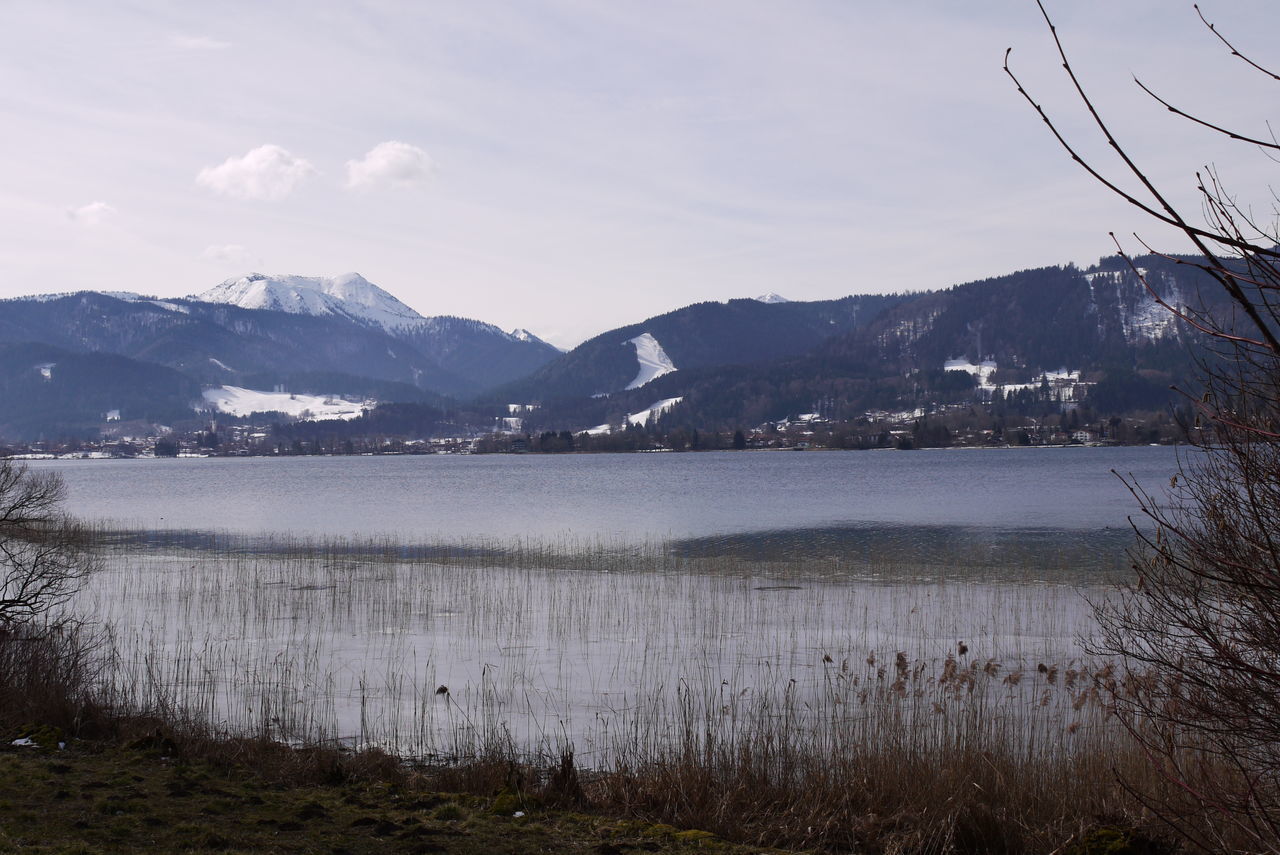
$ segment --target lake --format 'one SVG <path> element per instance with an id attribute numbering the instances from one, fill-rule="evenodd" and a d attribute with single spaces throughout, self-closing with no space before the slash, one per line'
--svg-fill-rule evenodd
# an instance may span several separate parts
<path id="1" fill-rule="evenodd" d="M 111 627 L 112 680 L 126 702 L 139 708 L 181 707 L 232 732 L 260 732 L 278 739 L 374 743 L 414 756 L 465 756 L 500 738 L 519 751 L 550 753 L 568 741 L 586 762 L 602 768 L 641 744 L 660 752 L 695 730 L 736 739 L 785 713 L 806 734 L 823 741 L 919 715 L 921 738 L 939 739 L 956 720 L 1018 722 L 1011 732 L 1037 750 L 1072 752 L 1076 740 L 1101 732 L 1103 711 L 1055 674 L 1082 674 L 1094 666 L 1079 644 L 1095 630 L 1088 600 L 1109 597 L 1109 580 L 1124 572 L 1134 501 L 1112 470 L 1131 474 L 1156 493 L 1177 467 L 1175 449 L 1144 447 L 874 452 L 765 452 L 610 455 L 360 457 L 38 462 L 66 478 L 71 512 L 122 530 L 103 568 L 76 601 L 80 610 Z M 973 676 L 966 693 L 951 692 L 944 676 L 959 666 Z"/>
<path id="2" fill-rule="evenodd" d="M 220 530 L 245 534 L 282 533 L 331 537 L 386 535 L 402 539 L 460 542 L 512 538 L 600 537 L 624 541 L 697 539 L 754 533 L 918 525 L 1016 531 L 1125 529 L 1137 505 L 1112 470 L 1137 477 L 1150 490 L 1166 485 L 1177 464 L 1173 447 L 1061 448 L 935 450 L 911 452 L 721 452 L 683 454 L 418 456 L 172 459 L 33 462 L 32 466 L 61 472 L 69 488 L 69 511 L 83 517 L 141 529 Z"/>

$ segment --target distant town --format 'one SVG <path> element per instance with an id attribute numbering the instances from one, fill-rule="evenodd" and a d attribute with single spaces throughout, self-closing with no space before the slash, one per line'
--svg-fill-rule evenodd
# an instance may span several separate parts
<path id="1" fill-rule="evenodd" d="M 674 452 L 725 450 L 848 450 L 1056 446 L 1096 446 L 1170 444 L 1185 436 L 1175 413 L 1157 412 L 1141 417 L 1083 421 L 1076 408 L 1044 419 L 1022 418 L 1008 425 L 979 406 L 949 405 L 929 413 L 869 413 L 855 420 L 832 420 L 816 412 L 748 428 L 726 430 L 664 429 L 658 418 L 603 430 L 525 432 L 519 418 L 500 419 L 493 430 L 472 430 L 457 436 L 418 438 L 406 436 L 342 436 L 337 430 L 343 423 L 334 421 L 334 434 L 303 438 L 293 435 L 297 420 L 211 419 L 200 430 L 149 430 L 131 434 L 125 429 L 101 438 L 0 443 L 0 456 L 21 459 L 96 459 L 419 454 Z"/>

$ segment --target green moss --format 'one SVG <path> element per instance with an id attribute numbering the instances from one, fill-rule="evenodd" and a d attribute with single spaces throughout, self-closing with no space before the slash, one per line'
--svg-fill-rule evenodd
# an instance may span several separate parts
<path id="1" fill-rule="evenodd" d="M 490 813 L 503 816 L 511 816 L 517 812 L 529 813 L 539 808 L 540 804 L 539 800 L 527 794 L 519 793 L 504 792 L 495 797 L 489 809 Z"/>
<path id="2" fill-rule="evenodd" d="M 667 837 L 675 834 L 679 831 L 673 826 L 661 823 L 653 823 L 644 828 L 643 835 L 650 837 Z"/>
<path id="3" fill-rule="evenodd" d="M 52 750 L 58 749 L 59 745 L 66 742 L 66 737 L 61 728 L 48 725 L 34 724 L 27 724 L 18 728 L 10 738 L 10 741 L 20 739 L 29 739 L 41 748 Z"/>
<path id="4" fill-rule="evenodd" d="M 458 821 L 466 818 L 467 814 L 463 807 L 455 802 L 450 802 L 436 808 L 432 815 L 435 820 L 445 822 L 449 822 Z"/>
<path id="5" fill-rule="evenodd" d="M 1153 841 L 1134 831 L 1113 827 L 1103 827 L 1087 833 L 1076 843 L 1067 849 L 1065 855 L 1160 855 L 1166 850 Z"/>

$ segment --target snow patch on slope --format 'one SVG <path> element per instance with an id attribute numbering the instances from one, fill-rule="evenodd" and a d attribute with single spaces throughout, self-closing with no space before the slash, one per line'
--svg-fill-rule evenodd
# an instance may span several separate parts
<path id="1" fill-rule="evenodd" d="M 1123 270 L 1099 271 L 1093 271 L 1082 274 L 1091 284 L 1099 277 L 1119 282 L 1127 275 L 1132 272 L 1127 268 Z M 1137 276 L 1144 277 L 1148 275 L 1148 269 L 1144 267 L 1136 267 Z"/>
<path id="2" fill-rule="evenodd" d="M 129 303 L 147 303 L 167 310 L 184 314 L 190 314 L 190 307 L 172 301 L 128 291 L 103 291 L 98 293 Z"/>
<path id="3" fill-rule="evenodd" d="M 626 419 L 626 423 L 630 425 L 643 426 L 652 418 L 657 418 L 666 413 L 683 400 L 682 396 L 659 400 L 649 407 L 638 412 L 629 414 Z M 613 425 L 603 424 L 588 429 L 584 432 L 590 435 L 605 435 L 613 432 Z"/>
<path id="4" fill-rule="evenodd" d="M 979 386 L 986 387 L 989 383 L 989 378 L 997 370 L 997 362 L 986 360 L 978 364 L 974 364 L 963 358 L 957 358 L 944 361 L 944 371 L 963 371 L 977 378 Z"/>
<path id="5" fill-rule="evenodd" d="M 639 388 L 660 377 L 678 370 L 654 337 L 646 332 L 623 343 L 634 345 L 639 366 L 638 372 L 634 380 L 624 388 L 627 390 Z"/>
<path id="6" fill-rule="evenodd" d="M 682 401 L 682 396 L 660 400 L 644 410 L 629 415 L 627 420 L 629 424 L 643 426 L 649 421 L 650 417 L 657 418 L 664 414 Z"/>
<path id="7" fill-rule="evenodd" d="M 1056 400 L 1065 402 L 1078 401 L 1083 394 L 1083 387 L 1093 385 L 1081 383 L 1081 372 L 1063 367 L 1057 370 L 1042 370 L 1031 383 L 993 384 L 991 378 L 997 369 L 997 363 L 992 360 L 985 360 L 977 365 L 963 358 L 944 360 L 943 371 L 963 371 L 976 378 L 978 388 L 984 392 L 1005 395 L 1027 390 L 1039 391 L 1046 382 Z"/>
<path id="8" fill-rule="evenodd" d="M 365 409 L 375 406 L 373 401 L 356 402 L 339 398 L 299 394 L 265 392 L 233 386 L 220 386 L 203 391 L 203 398 L 206 405 L 220 412 L 243 417 L 255 412 L 280 412 L 298 418 L 308 418 L 316 420 L 349 420 L 359 417 Z"/>
<path id="9" fill-rule="evenodd" d="M 1168 305 L 1179 311 L 1185 306 L 1185 298 L 1176 280 L 1170 275 L 1151 274 L 1146 268 L 1139 267 L 1135 270 L 1092 271 L 1082 274 L 1089 283 L 1091 307 L 1093 311 L 1099 311 L 1099 288 L 1111 287 L 1119 316 L 1120 329 L 1126 342 L 1131 345 L 1145 341 L 1152 342 L 1178 334 L 1177 314 L 1159 302 L 1151 293 L 1147 286 L 1154 287 Z M 1112 298 L 1105 289 L 1103 304 L 1109 305 Z"/>
<path id="10" fill-rule="evenodd" d="M 1176 334 L 1176 314 L 1161 304 L 1149 293 L 1144 291 L 1143 295 L 1132 308 L 1122 307 L 1122 321 L 1125 339 L 1131 344 L 1144 340 L 1153 342 L 1169 335 Z M 1183 302 L 1182 294 L 1175 283 L 1171 283 L 1164 298 L 1168 305 L 1181 309 Z"/>

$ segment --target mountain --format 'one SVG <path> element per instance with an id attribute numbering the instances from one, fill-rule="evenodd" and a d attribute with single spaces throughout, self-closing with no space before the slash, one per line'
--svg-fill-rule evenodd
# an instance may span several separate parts
<path id="1" fill-rule="evenodd" d="M 445 373 L 448 379 L 437 379 L 425 387 L 435 391 L 467 396 L 529 373 L 559 355 L 560 351 L 522 328 L 508 333 L 489 323 L 450 316 L 425 317 L 355 272 L 331 278 L 289 275 L 271 276 L 254 273 L 239 278 L 229 279 L 189 300 L 306 316 L 343 318 L 359 325 L 379 328 L 388 334 L 409 344 Z"/>
<path id="2" fill-rule="evenodd" d="M 451 316 L 421 318 L 416 324 L 396 330 L 397 337 L 460 378 L 468 395 L 526 376 L 561 355 L 561 351 L 525 330 L 519 329 L 509 333 L 493 325 L 479 321 Z"/>
<path id="3" fill-rule="evenodd" d="M 879 413 L 941 412 L 960 405 L 1041 417 L 1081 405 L 1106 416 L 1141 410 L 1166 411 L 1174 397 L 1169 385 L 1192 383 L 1192 364 L 1186 345 L 1195 340 L 1195 330 L 1177 318 L 1154 297 L 1176 306 L 1202 307 L 1201 292 L 1212 298 L 1218 289 L 1203 289 L 1207 277 L 1175 258 L 1152 256 L 1136 259 L 1146 285 L 1122 258 L 1110 257 L 1085 270 L 1069 265 L 1028 270 L 936 291 L 882 298 L 877 302 L 835 302 L 847 311 L 857 305 L 860 313 L 823 336 L 814 331 L 792 337 L 780 331 L 804 328 L 805 315 L 788 318 L 796 327 L 780 325 L 786 313 L 818 306 L 830 313 L 836 305 L 742 301 L 756 306 L 745 318 L 768 318 L 768 323 L 735 324 L 738 300 L 720 308 L 695 306 L 601 335 L 499 393 L 520 394 L 508 400 L 542 402 L 524 423 L 528 431 L 576 429 L 602 424 L 624 424 L 656 402 L 680 399 L 659 418 L 664 428 L 733 429 L 815 412 L 841 421 Z M 658 373 L 645 385 L 628 388 L 626 382 L 638 369 L 636 336 L 649 333 L 677 370 Z M 701 321 L 709 321 L 724 344 L 719 361 L 690 345 L 707 343 Z M 750 342 L 750 353 L 738 349 L 733 342 Z M 609 392 L 608 396 L 590 397 L 587 389 Z"/>
<path id="4" fill-rule="evenodd" d="M 200 396 L 200 384 L 174 369 L 110 354 L 75 352 L 44 343 L 0 344 L 0 436 L 11 438 L 37 438 L 46 433 L 53 437 L 70 436 L 97 438 L 104 423 L 119 422 L 169 423 L 191 417 L 191 401 Z"/>
<path id="5" fill-rule="evenodd" d="M 311 396 L 426 404 L 454 409 L 443 396 L 465 399 L 529 373 L 562 353 L 524 329 L 508 333 L 488 323 L 449 316 L 425 317 L 354 272 L 331 278 L 251 274 L 224 282 L 196 296 L 183 299 L 161 299 L 128 292 L 51 294 L 0 301 L 0 346 L 18 348 L 1 368 L 0 384 L 19 414 L 0 420 L 12 436 L 30 437 L 32 430 L 61 429 L 75 433 L 119 407 L 107 405 L 128 397 L 99 372 L 96 378 L 110 394 L 94 394 L 87 386 L 33 385 L 24 348 L 52 348 L 58 356 L 36 360 L 64 365 L 58 379 L 71 379 L 86 358 L 132 379 L 151 394 L 157 407 L 133 409 L 170 420 L 193 417 L 197 409 L 232 400 L 271 402 L 270 389 Z M 203 395 L 210 388 L 243 388 L 244 392 Z M 70 405 L 78 394 L 85 406 Z"/>
<path id="6" fill-rule="evenodd" d="M 169 366 L 207 383 L 239 382 L 249 375 L 272 375 L 279 383 L 303 374 L 336 373 L 410 385 L 432 393 L 466 397 L 531 372 L 561 352 L 523 329 L 509 334 L 490 324 L 453 317 L 426 318 L 355 273 L 332 278 L 252 275 L 226 281 L 195 298 L 159 299 L 128 293 L 85 292 L 14 299 L 0 302 L 0 343 L 36 341 L 80 351 L 112 353 Z"/>
<path id="7" fill-rule="evenodd" d="M 1146 286 L 1120 258 L 1108 258 L 1086 271 L 1072 265 L 1027 270 L 925 294 L 890 309 L 865 331 L 865 336 L 844 336 L 831 341 L 827 353 L 907 361 L 915 368 L 940 367 L 946 359 L 966 355 L 974 361 L 990 359 L 1009 369 L 1037 371 L 1069 366 L 1086 367 L 1142 357 L 1150 361 L 1153 349 L 1181 351 L 1182 326 L 1171 312 L 1159 305 L 1147 286 L 1173 305 L 1187 304 L 1199 291 L 1201 280 L 1193 269 L 1159 257 L 1146 257 L 1138 270 L 1146 277 Z"/>
<path id="8" fill-rule="evenodd" d="M 609 395 L 643 387 L 664 375 L 718 366 L 762 364 L 803 354 L 833 336 L 852 331 L 905 298 L 901 296 L 865 295 L 825 301 L 768 303 L 750 299 L 698 303 L 596 336 L 548 363 L 521 380 L 506 385 L 484 396 L 487 400 L 515 402 L 541 401 Z"/>
<path id="9" fill-rule="evenodd" d="M 422 316 L 389 293 L 368 281 L 357 273 L 348 273 L 331 278 L 288 275 L 274 276 L 252 273 L 242 277 L 228 280 L 200 294 L 188 298 L 194 301 L 227 304 L 246 309 L 257 309 L 315 316 L 339 316 L 361 323 L 379 326 L 390 332 L 414 325 L 424 320 Z"/>
<path id="10" fill-rule="evenodd" d="M 267 373 L 284 376 L 302 372 L 331 371 L 408 384 L 439 393 L 451 393 L 468 388 L 466 382 L 380 327 L 358 324 L 340 315 L 312 316 L 186 300 L 154 300 L 84 292 L 74 295 L 4 301 L 0 317 L 0 342 L 40 342 L 76 351 L 108 353 L 170 367 L 206 384 L 239 383 L 246 375 Z"/>
<path id="11" fill-rule="evenodd" d="M 601 334 L 564 353 L 523 330 L 505 332 L 488 323 L 449 316 L 425 317 L 355 273 L 332 278 L 252 275 L 227 281 L 193 299 L 162 299 L 127 293 L 84 292 L 0 300 L 0 434 L 16 439 L 53 431 L 91 432 L 112 418 L 165 423 L 198 419 L 197 409 L 215 406 L 240 412 L 261 406 L 353 416 L 365 400 L 404 405 L 377 417 L 351 418 L 341 430 L 471 430 L 505 417 L 525 431 L 564 431 L 623 424 L 722 430 L 813 414 L 836 420 L 910 420 L 916 414 L 968 412 L 1055 420 L 1077 408 L 1089 418 L 1168 409 L 1171 383 L 1187 387 L 1193 368 L 1187 347 L 1197 340 L 1196 329 L 1171 313 L 1165 305 L 1214 312 L 1217 287 L 1201 290 L 1203 275 L 1174 256 L 1137 258 L 1139 273 L 1114 256 L 1085 269 L 1070 265 L 1032 269 L 924 293 L 851 296 L 835 300 L 794 302 L 769 297 L 694 304 Z"/>

